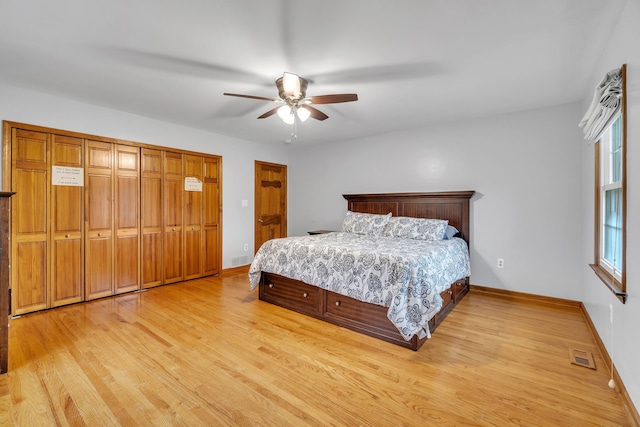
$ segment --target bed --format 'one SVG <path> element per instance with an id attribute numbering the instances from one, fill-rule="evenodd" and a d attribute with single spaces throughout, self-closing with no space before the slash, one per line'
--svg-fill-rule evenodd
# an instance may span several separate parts
<path id="1" fill-rule="evenodd" d="M 455 191 L 451 192 L 421 193 L 351 194 L 342 196 L 349 202 L 343 230 L 306 236 L 299 236 L 267 241 L 257 252 L 249 271 L 251 289 L 260 288 L 258 299 L 417 351 L 447 315 L 468 292 L 469 256 L 470 201 L 474 191 Z M 409 235 L 406 230 L 415 231 L 412 222 L 421 226 L 420 235 Z M 454 233 L 443 240 L 441 234 Z"/>

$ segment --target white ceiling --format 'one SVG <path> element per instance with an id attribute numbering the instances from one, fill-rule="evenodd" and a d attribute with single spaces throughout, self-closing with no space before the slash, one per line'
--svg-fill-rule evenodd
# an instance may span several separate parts
<path id="1" fill-rule="evenodd" d="M 252 141 L 282 144 L 292 131 L 276 115 L 259 121 L 256 117 L 274 107 L 270 102 L 222 96 L 223 91 L 277 98 L 275 81 L 285 70 L 309 79 L 308 96 L 338 93 L 358 93 L 358 102 L 316 106 L 331 117 L 323 122 L 310 119 L 297 127 L 299 145 L 355 138 L 397 130 L 583 100 L 592 70 L 626 0 L 222 0 L 0 0 L 0 82 Z"/>

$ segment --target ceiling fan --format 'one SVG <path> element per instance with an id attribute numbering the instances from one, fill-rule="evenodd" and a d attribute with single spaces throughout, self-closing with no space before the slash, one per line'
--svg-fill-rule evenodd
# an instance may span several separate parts
<path id="1" fill-rule="evenodd" d="M 276 79 L 276 85 L 279 93 L 280 99 L 269 98 L 258 96 L 229 93 L 223 93 L 227 96 L 231 96 L 276 102 L 283 105 L 274 108 L 259 116 L 258 119 L 263 119 L 271 116 L 277 113 L 280 118 L 287 124 L 294 124 L 296 116 L 301 121 L 305 121 L 310 117 L 322 121 L 328 118 L 326 114 L 311 106 L 310 104 L 327 104 L 358 101 L 357 94 L 341 94 L 323 95 L 307 97 L 306 92 L 308 85 L 307 80 L 295 74 L 285 72 L 282 77 Z"/>

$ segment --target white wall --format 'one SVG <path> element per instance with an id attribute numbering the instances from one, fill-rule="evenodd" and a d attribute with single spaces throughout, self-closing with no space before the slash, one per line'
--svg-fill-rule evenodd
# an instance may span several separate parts
<path id="1" fill-rule="evenodd" d="M 154 120 L 144 117 L 99 107 L 0 84 L 0 119 L 126 140 L 213 154 L 222 155 L 223 237 L 223 268 L 232 267 L 232 259 L 247 256 L 249 263 L 252 259 L 254 236 L 253 224 L 254 208 L 254 161 L 259 160 L 284 164 L 288 163 L 287 149 L 237 139 Z M 242 199 L 249 201 L 249 207 L 241 207 Z M 243 251 L 244 242 L 249 244 L 249 251 Z"/>
<path id="2" fill-rule="evenodd" d="M 627 63 L 627 224 L 626 270 L 628 299 L 624 305 L 610 292 L 587 265 L 593 262 L 594 219 L 593 212 L 594 199 L 593 195 L 594 169 L 593 143 L 582 142 L 582 150 L 583 184 L 582 188 L 583 236 L 583 251 L 580 266 L 582 289 L 581 298 L 619 373 L 636 407 L 640 410 L 640 320 L 640 218 L 640 51 L 637 44 L 640 39 L 640 1 L 630 0 L 625 7 L 618 24 L 597 67 L 593 70 L 590 88 L 586 90 L 583 111 L 586 111 L 595 87 L 609 70 Z M 615 331 L 612 338 L 612 328 L 609 318 L 609 304 L 613 306 Z"/>
<path id="3" fill-rule="evenodd" d="M 581 105 L 573 104 L 493 117 L 481 120 L 387 134 L 360 140 L 345 141 L 333 144 L 293 148 L 290 154 L 290 234 L 302 234 L 311 229 L 338 229 L 346 211 L 346 202 L 341 195 L 346 193 L 419 192 L 454 190 L 473 190 L 477 192 L 471 203 L 471 284 L 575 300 L 580 298 L 581 214 L 581 134 L 577 124 L 581 115 Z M 496 268 L 497 258 L 505 258 L 505 269 Z"/>

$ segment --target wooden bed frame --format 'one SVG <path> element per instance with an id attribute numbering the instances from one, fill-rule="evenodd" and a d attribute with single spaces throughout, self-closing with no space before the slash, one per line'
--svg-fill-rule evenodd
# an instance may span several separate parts
<path id="1" fill-rule="evenodd" d="M 410 341 L 405 340 L 394 325 L 387 318 L 388 308 L 364 302 L 275 274 L 263 272 L 259 286 L 259 299 L 310 316 L 417 351 L 427 339 L 419 339 L 415 334 Z M 417 193 L 355 194 L 342 196 L 348 201 L 348 210 L 355 212 L 385 214 L 391 212 L 393 216 L 403 216 L 449 220 L 449 224 L 459 229 L 459 235 L 469 243 L 470 227 L 470 198 L 474 195 L 474 191 L 457 191 L 453 192 Z M 441 293 L 443 305 L 440 311 L 429 322 L 429 328 L 432 333 L 446 316 L 465 295 L 469 289 L 468 277 L 452 284 L 449 289 Z"/>

